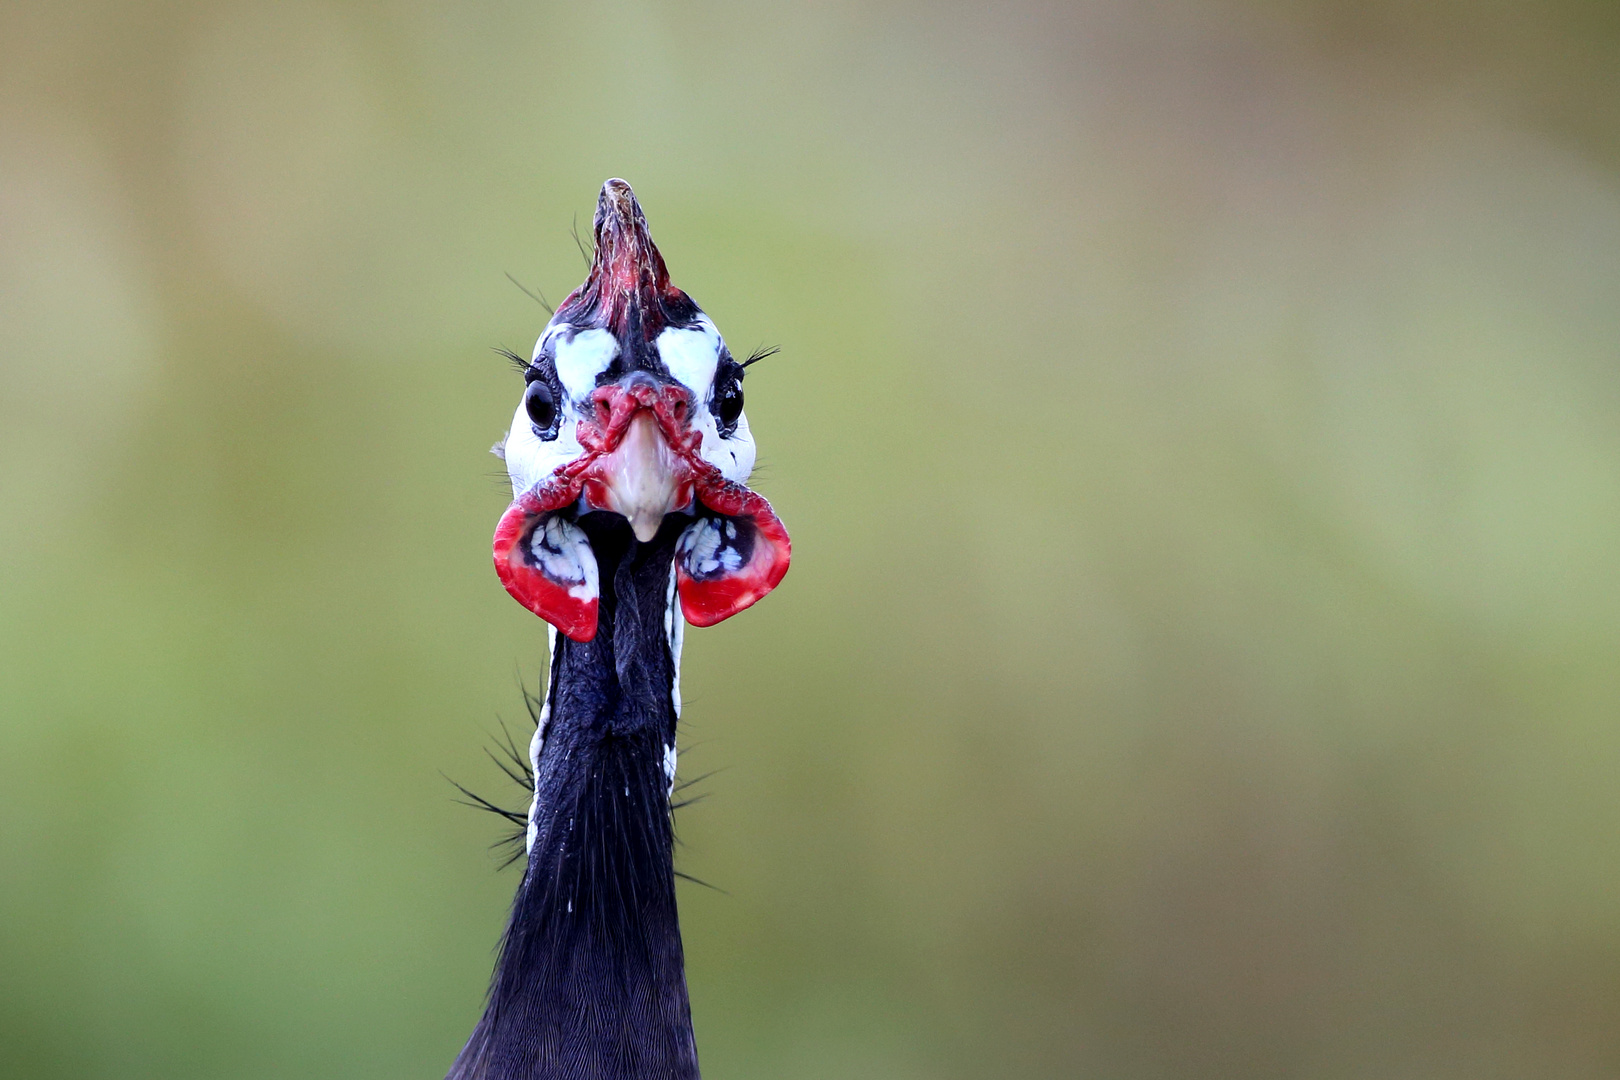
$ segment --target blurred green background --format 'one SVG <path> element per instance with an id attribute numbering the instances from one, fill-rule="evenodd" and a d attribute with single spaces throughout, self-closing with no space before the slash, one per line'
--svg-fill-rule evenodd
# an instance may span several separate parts
<path id="1" fill-rule="evenodd" d="M 738 349 L 782 345 L 747 382 L 764 490 L 794 533 L 795 569 L 759 608 L 687 639 L 684 772 L 712 797 L 680 814 L 680 867 L 727 890 L 680 887 L 696 1028 L 706 1078 L 1590 1078 L 1620 1076 L 1620 16 L 1614 3 L 689 4 L 12 3 L 0 7 L 0 1074 L 36 1078 L 440 1077 L 475 1021 L 516 872 L 496 873 L 496 821 L 456 806 L 443 774 L 516 804 L 482 749 L 542 672 L 543 627 L 501 592 L 487 544 L 505 500 L 492 456 L 522 385 L 491 346 L 527 351 L 546 317 L 504 274 L 559 300 L 584 274 L 570 231 L 612 174 L 634 183 L 674 273 Z"/>

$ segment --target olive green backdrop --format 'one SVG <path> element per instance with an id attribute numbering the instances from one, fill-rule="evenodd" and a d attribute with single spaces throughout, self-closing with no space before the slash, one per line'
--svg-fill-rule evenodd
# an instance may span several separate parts
<path id="1" fill-rule="evenodd" d="M 706 1077 L 823 1080 L 1614 1077 L 1620 1070 L 1620 29 L 1614 4 L 1399 3 L 367 4 L 10 3 L 0 8 L 0 1074 L 33 1078 L 440 1077 L 474 1022 L 516 872 L 496 873 L 497 821 L 456 806 L 444 775 L 516 804 L 482 749 L 543 671 L 543 626 L 503 595 L 487 547 L 505 498 L 492 456 L 522 385 L 491 347 L 528 349 L 546 317 L 504 274 L 557 301 L 584 273 L 571 233 L 608 175 L 634 183 L 674 273 L 738 349 L 782 345 L 746 383 L 764 490 L 794 533 L 794 570 L 757 609 L 687 639 L 684 771 L 711 797 L 679 814 L 680 867 L 725 891 L 680 886 L 694 1015 Z"/>

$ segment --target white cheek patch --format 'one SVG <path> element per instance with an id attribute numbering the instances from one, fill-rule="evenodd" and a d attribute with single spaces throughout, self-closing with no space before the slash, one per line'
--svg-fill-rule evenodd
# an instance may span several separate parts
<path id="1" fill-rule="evenodd" d="M 566 395 L 575 404 L 584 403 L 595 388 L 597 377 L 607 370 L 619 353 L 619 344 L 610 332 L 604 329 L 586 329 L 570 335 L 565 331 L 555 334 L 555 368 Z"/>
<path id="2" fill-rule="evenodd" d="M 700 404 L 693 417 L 692 426 L 703 435 L 699 454 L 703 459 L 717 468 L 726 479 L 739 484 L 747 483 L 755 462 L 756 450 L 745 414 L 741 416 L 730 437 L 723 437 L 719 434 L 716 420 L 705 405 Z"/>
<path id="3" fill-rule="evenodd" d="M 756 446 L 751 434 L 746 414 L 739 414 L 738 424 L 729 438 L 721 438 L 715 429 L 712 416 L 709 421 L 710 428 L 705 430 L 702 452 L 703 457 L 718 468 L 726 478 L 737 483 L 745 483 L 751 474 L 756 460 Z"/>
<path id="4" fill-rule="evenodd" d="M 706 401 L 712 391 L 721 348 L 723 343 L 717 330 L 706 316 L 698 315 L 697 326 L 690 328 L 668 328 L 659 334 L 656 342 L 660 358 L 672 377 L 689 389 L 700 402 Z"/>
<path id="5" fill-rule="evenodd" d="M 525 408 L 520 404 L 514 416 L 512 427 L 504 443 L 504 457 L 515 497 L 520 496 L 561 467 L 577 459 L 585 451 L 577 439 L 577 425 L 575 419 L 567 418 L 560 421 L 558 435 L 550 441 L 541 440 L 535 433 Z"/>
<path id="6" fill-rule="evenodd" d="M 739 483 L 745 482 L 751 473 L 755 459 L 755 447 L 745 418 L 741 419 L 730 437 L 721 438 L 716 420 L 710 411 L 708 403 L 712 394 L 723 342 L 719 333 L 707 316 L 699 315 L 696 326 L 689 328 L 668 328 L 659 335 L 657 342 L 660 357 L 671 376 L 691 391 L 697 404 L 692 420 L 693 427 L 702 433 L 701 457 L 719 469 L 726 479 Z"/>

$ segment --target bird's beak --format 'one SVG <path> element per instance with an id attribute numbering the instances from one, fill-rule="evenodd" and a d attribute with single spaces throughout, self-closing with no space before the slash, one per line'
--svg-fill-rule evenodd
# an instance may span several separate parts
<path id="1" fill-rule="evenodd" d="M 599 388 L 591 395 L 597 418 L 579 425 L 580 444 L 598 454 L 582 475 L 584 510 L 609 510 L 627 519 L 638 541 L 645 543 L 655 538 L 667 514 L 692 507 L 695 472 L 690 462 L 702 437 L 690 429 L 691 394 L 678 384 L 659 384 L 644 375 L 632 375 L 619 384 Z"/>
<path id="2" fill-rule="evenodd" d="M 666 514 L 677 509 L 677 491 L 683 485 L 677 478 L 679 465 L 649 412 L 638 412 L 631 421 L 617 448 L 597 461 L 592 481 L 587 484 L 585 496 L 588 508 L 612 511 L 626 517 L 638 541 L 645 543 L 655 538 Z M 685 481 L 686 503 L 690 503 L 690 479 Z"/>
<path id="3" fill-rule="evenodd" d="M 702 435 L 691 427 L 692 395 L 683 387 L 633 375 L 622 382 L 593 391 L 594 419 L 579 421 L 577 435 L 586 452 L 517 499 L 503 516 L 496 532 L 494 558 L 498 574 L 511 596 L 571 638 L 583 641 L 595 636 L 599 590 L 595 557 L 585 533 L 568 515 L 575 511 L 607 510 L 624 516 L 639 543 L 653 542 L 669 514 L 680 514 L 684 526 L 675 547 L 677 589 L 685 619 L 698 627 L 712 625 L 747 607 L 773 589 L 788 569 L 791 551 L 787 531 L 764 498 L 745 486 L 727 480 L 700 455 Z"/>

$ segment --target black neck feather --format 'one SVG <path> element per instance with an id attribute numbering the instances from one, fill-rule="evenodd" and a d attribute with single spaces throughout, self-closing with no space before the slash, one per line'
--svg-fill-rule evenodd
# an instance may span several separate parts
<path id="1" fill-rule="evenodd" d="M 551 667 L 548 722 L 536 770 L 537 832 L 505 935 L 486 1011 L 448 1076 L 455 1080 L 698 1080 L 675 898 L 666 749 L 674 745 L 673 668 L 665 624 L 673 552 L 681 521 L 673 515 L 652 542 L 637 544 L 622 517 L 593 513 L 580 519 L 596 554 L 602 583 L 598 633 L 589 643 L 558 636 Z"/>

